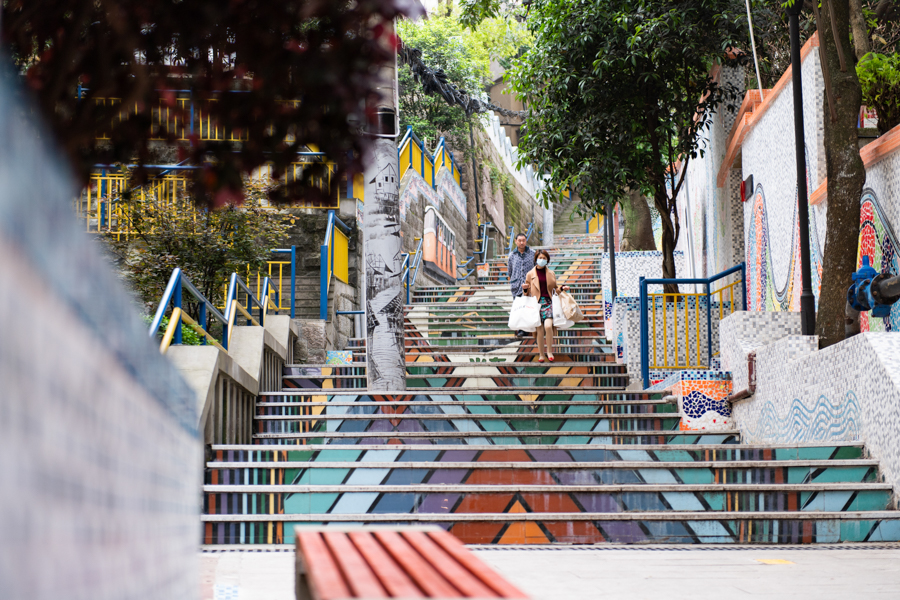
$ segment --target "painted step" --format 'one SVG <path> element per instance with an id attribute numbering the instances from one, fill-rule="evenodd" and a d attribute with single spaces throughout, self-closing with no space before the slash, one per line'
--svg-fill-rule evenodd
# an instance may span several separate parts
<path id="1" fill-rule="evenodd" d="M 900 541 L 900 514 L 896 511 L 813 512 L 678 512 L 608 513 L 529 513 L 519 500 L 511 501 L 507 512 L 475 514 L 418 515 L 414 514 L 359 514 L 329 515 L 326 522 L 371 525 L 432 525 L 445 528 L 466 544 L 546 544 L 551 543 L 584 544 L 614 543 L 619 544 L 796 544 Z M 293 544 L 293 526 L 324 521 L 321 515 L 202 515 L 204 544 Z"/>
<path id="2" fill-rule="evenodd" d="M 834 511 L 881 511 L 890 509 L 892 490 L 891 484 L 852 483 L 804 484 L 617 485 L 563 484 L 539 485 L 483 485 L 440 482 L 432 484 L 404 485 L 379 484 L 371 485 L 308 485 L 298 484 L 276 485 L 204 485 L 204 514 L 235 515 L 281 514 L 296 515 L 319 515 L 324 519 L 333 514 L 391 513 L 427 515 L 434 514 L 472 514 L 503 511 L 515 501 L 532 513 L 607 513 L 687 511 L 706 512 L 758 512 L 772 510 L 787 512 Z"/>
<path id="3" fill-rule="evenodd" d="M 465 396 L 457 400 L 439 395 L 424 400 L 372 402 L 345 400 L 341 395 L 327 401 L 316 395 L 307 395 L 299 397 L 290 396 L 281 401 L 273 401 L 270 397 L 267 401 L 257 403 L 256 412 L 257 417 L 276 419 L 282 417 L 330 414 L 345 415 L 368 415 L 377 414 L 400 415 L 455 415 L 459 414 L 478 415 L 628 415 L 673 414 L 677 412 L 676 403 L 665 400 L 648 400 L 625 402 L 614 400 L 579 400 L 559 394 L 559 401 L 524 402 L 515 398 L 505 401 L 478 399 L 482 396 Z"/>
<path id="4" fill-rule="evenodd" d="M 406 362 L 457 362 L 465 360 L 476 363 L 483 362 L 493 364 L 511 362 L 536 363 L 539 356 L 536 346 L 532 345 L 515 347 L 511 346 L 501 347 L 492 350 L 483 348 L 476 350 L 470 355 L 466 355 L 461 351 L 430 350 L 426 348 L 408 348 L 406 354 Z M 567 346 L 565 354 L 556 353 L 556 364 L 564 362 L 581 364 L 590 363 L 613 363 L 617 361 L 613 353 L 589 352 L 572 352 L 571 347 Z"/>
<path id="5" fill-rule="evenodd" d="M 740 432 L 736 430 L 724 430 L 712 432 L 681 431 L 677 430 L 657 431 L 567 431 L 539 432 L 460 430 L 454 431 L 360 431 L 343 432 L 327 431 L 253 434 L 254 444 L 320 445 L 325 444 L 343 445 L 398 444 L 470 445 L 492 445 L 602 444 L 632 445 L 667 444 L 675 445 L 739 443 Z"/>
<path id="6" fill-rule="evenodd" d="M 748 461 L 780 461 L 795 460 L 818 461 L 863 459 L 865 446 L 858 442 L 832 442 L 825 444 L 805 444 L 776 446 L 757 444 L 695 444 L 686 446 L 656 445 L 634 445 L 623 447 L 616 445 L 576 444 L 534 445 L 524 447 L 484 445 L 470 445 L 465 448 L 476 460 L 489 451 L 487 458 L 495 458 L 506 461 L 575 462 L 629 461 L 633 462 Z M 321 459 L 331 460 L 335 455 L 321 452 L 335 452 L 334 445 L 307 445 L 300 449 L 253 445 L 223 445 L 210 446 L 210 460 L 221 462 L 266 462 L 307 461 Z M 395 445 L 358 445 L 351 448 L 356 454 L 340 454 L 343 459 L 352 456 L 354 460 L 367 462 L 382 459 L 384 452 L 401 453 L 396 455 L 398 460 L 416 456 L 413 452 L 435 450 L 433 445 L 407 445 L 400 449 Z"/>
<path id="7" fill-rule="evenodd" d="M 522 450 L 510 457 L 514 460 L 503 460 L 504 452 L 470 450 L 466 449 L 402 450 L 367 452 L 368 461 L 358 461 L 359 451 L 350 449 L 318 451 L 315 459 L 296 461 L 248 462 L 208 461 L 206 467 L 206 483 L 234 485 L 255 484 L 282 485 L 377 485 L 464 484 L 485 486 L 508 485 L 632 485 L 655 489 L 657 485 L 773 484 L 877 483 L 878 461 L 864 459 L 842 460 L 720 461 L 656 462 L 623 460 L 594 462 L 532 461 L 527 459 L 536 453 L 525 454 Z"/>
<path id="8" fill-rule="evenodd" d="M 488 435 L 494 432 L 530 433 L 538 435 L 563 431 L 572 432 L 621 432 L 667 431 L 679 428 L 680 417 L 676 412 L 670 415 L 636 416 L 629 414 L 607 414 L 567 412 L 561 415 L 544 413 L 526 414 L 487 412 L 483 414 L 456 412 L 460 407 L 449 407 L 456 409 L 452 412 L 441 413 L 439 407 L 435 407 L 435 413 L 419 413 L 406 411 L 396 414 L 384 411 L 384 407 L 380 407 L 371 413 L 339 413 L 339 408 L 324 407 L 321 414 L 257 416 L 254 422 L 256 435 L 322 432 L 356 433 L 363 432 L 377 432 L 383 435 L 393 432 L 404 433 L 455 433 L 461 431 L 473 431 Z M 485 406 L 485 411 L 492 410 Z"/>

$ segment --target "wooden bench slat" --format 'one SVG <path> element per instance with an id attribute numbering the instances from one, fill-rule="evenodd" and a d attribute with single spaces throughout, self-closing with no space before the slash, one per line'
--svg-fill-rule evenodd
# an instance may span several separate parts
<path id="1" fill-rule="evenodd" d="M 364 598 L 385 598 L 389 597 L 387 593 L 373 572 L 370 565 L 360 554 L 344 532 L 324 532 L 323 536 L 326 543 L 329 547 L 338 566 L 343 574 L 344 578 L 355 597 Z"/>
<path id="2" fill-rule="evenodd" d="M 459 595 L 459 591 L 442 578 L 437 571 L 420 556 L 398 532 L 381 530 L 374 533 L 375 536 L 387 551 L 426 594 L 426 597 L 450 598 Z"/>
<path id="3" fill-rule="evenodd" d="M 448 581 L 458 588 L 463 597 L 484 598 L 493 598 L 499 596 L 496 592 L 484 584 L 467 569 L 438 545 L 424 531 L 409 531 L 403 533 L 403 537 L 411 545 Z"/>
<path id="4" fill-rule="evenodd" d="M 428 535 L 432 540 L 484 583 L 503 598 L 529 599 L 527 595 L 511 584 L 467 549 L 457 538 L 445 531 L 437 531 Z"/>
<path id="5" fill-rule="evenodd" d="M 305 563 L 306 573 L 313 597 L 319 600 L 334 600 L 352 598 L 351 593 L 339 568 L 320 533 L 316 531 L 297 533 L 297 541 L 301 549 Z"/>
<path id="6" fill-rule="evenodd" d="M 358 531 L 352 531 L 348 536 L 361 554 L 368 562 L 374 574 L 392 597 L 401 598 L 425 598 L 424 594 L 374 537 L 370 532 Z"/>

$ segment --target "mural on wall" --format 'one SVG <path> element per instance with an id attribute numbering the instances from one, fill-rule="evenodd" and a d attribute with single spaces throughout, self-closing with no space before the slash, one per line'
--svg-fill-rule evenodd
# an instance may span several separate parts
<path id="1" fill-rule="evenodd" d="M 405 221 L 410 207 L 417 200 L 420 195 L 426 198 L 431 204 L 440 208 L 440 199 L 428 183 L 414 169 L 408 169 L 402 179 L 400 189 L 400 216 L 401 222 Z"/>
<path id="2" fill-rule="evenodd" d="M 456 235 L 433 207 L 428 207 L 425 212 L 423 234 L 423 245 L 424 261 L 433 263 L 437 268 L 455 281 L 456 277 L 457 266 L 455 241 Z"/>
<path id="3" fill-rule="evenodd" d="M 801 280 L 800 263 L 799 223 L 796 196 L 791 216 L 791 239 L 770 240 L 769 214 L 763 186 L 758 184 L 754 194 L 747 239 L 748 311 L 800 311 Z M 820 291 L 822 267 L 822 254 L 816 218 L 817 210 L 809 210 L 812 284 L 817 306 Z M 786 276 L 779 281 L 773 274 L 773 260 L 788 260 Z M 790 259 L 783 256 L 773 257 L 773 252 L 781 253 L 789 249 Z"/>
<path id="4" fill-rule="evenodd" d="M 460 213 L 465 221 L 467 218 L 467 200 L 465 194 L 448 169 L 441 167 L 437 177 L 437 196 L 442 197 L 446 197 Z"/>
<path id="5" fill-rule="evenodd" d="M 877 271 L 894 275 L 900 273 L 896 251 L 897 245 L 896 239 L 888 221 L 884 216 L 875 193 L 870 189 L 864 189 L 861 201 L 860 226 L 857 262 L 857 268 L 862 267 L 862 256 L 868 256 L 870 265 Z M 889 316 L 884 318 L 871 318 L 868 312 L 860 313 L 860 327 L 863 332 L 868 331 L 879 332 L 900 330 L 900 303 L 894 305 Z"/>

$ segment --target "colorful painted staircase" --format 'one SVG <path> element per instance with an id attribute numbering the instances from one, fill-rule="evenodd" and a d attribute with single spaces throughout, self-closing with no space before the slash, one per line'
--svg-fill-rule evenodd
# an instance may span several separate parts
<path id="1" fill-rule="evenodd" d="M 533 543 L 821 543 L 900 540 L 900 513 L 893 511 L 892 487 L 880 481 L 877 462 L 868 458 L 861 443 L 835 443 L 812 446 L 765 446 L 740 444 L 738 431 L 683 431 L 673 398 L 647 391 L 624 391 L 628 375 L 610 354 L 600 304 L 598 261 L 592 239 L 576 236 L 558 239 L 554 254 L 571 259 L 566 269 L 555 260 L 563 281 L 575 286 L 587 319 L 571 330 L 558 332 L 556 362 L 538 364 L 533 339 L 517 340 L 505 326 L 511 297 L 502 276 L 503 260 L 489 265 L 499 273 L 476 285 L 418 289 L 406 313 L 407 390 L 375 394 L 365 390 L 365 340 L 352 340 L 355 363 L 346 366 L 292 365 L 285 368 L 282 391 L 258 397 L 253 445 L 212 447 L 209 451 L 204 489 L 203 540 L 207 545 L 293 543 L 293 525 L 307 523 L 438 524 L 468 543 L 518 544 Z"/>

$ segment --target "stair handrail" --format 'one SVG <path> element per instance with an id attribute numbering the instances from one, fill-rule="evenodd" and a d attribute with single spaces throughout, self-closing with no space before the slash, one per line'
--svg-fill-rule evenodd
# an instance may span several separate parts
<path id="1" fill-rule="evenodd" d="M 230 278 L 228 290 L 226 298 L 226 307 L 225 314 L 227 318 L 227 339 L 230 345 L 231 337 L 235 324 L 236 316 L 238 311 L 247 319 L 248 323 L 257 326 L 264 326 L 266 310 L 264 304 L 257 299 L 247 285 L 237 273 L 232 273 Z M 247 306 L 243 306 L 238 299 L 238 295 L 241 290 L 247 295 Z M 252 314 L 255 305 L 259 311 L 259 319 L 254 318 Z M 268 278 L 267 278 L 266 291 L 268 291 Z"/>
<path id="2" fill-rule="evenodd" d="M 415 169 L 426 182 L 435 190 L 437 185 L 437 172 L 441 166 L 447 167 L 454 179 L 458 179 L 460 173 L 453 154 L 446 149 L 446 142 L 444 137 L 440 138 L 433 153 L 429 152 L 426 147 L 425 142 L 416 135 L 411 126 L 407 126 L 407 130 L 397 145 L 398 159 L 401 171 L 400 175 L 401 179 L 405 172 L 404 163 L 408 163 L 409 167 Z M 417 166 L 413 160 L 413 154 L 412 147 L 414 143 L 420 152 L 419 162 Z M 425 163 L 426 159 L 431 167 L 430 181 L 425 174 Z M 449 165 L 446 158 L 449 154 Z"/>
<path id="3" fill-rule="evenodd" d="M 649 338 L 648 307 L 648 286 L 669 284 L 690 285 L 705 285 L 705 293 L 663 293 L 664 305 L 662 311 L 665 319 L 667 310 L 666 303 L 670 298 L 674 301 L 677 313 L 677 302 L 679 296 L 691 296 L 698 300 L 695 310 L 696 319 L 699 320 L 699 299 L 704 296 L 706 300 L 707 355 L 707 367 L 711 367 L 713 354 L 711 306 L 710 297 L 714 294 L 720 294 L 720 317 L 722 312 L 722 292 L 730 287 L 732 313 L 734 309 L 733 287 L 738 281 L 715 291 L 710 292 L 710 285 L 715 282 L 735 273 L 741 273 L 740 282 L 742 286 L 742 310 L 747 311 L 746 264 L 743 262 L 709 278 L 661 278 L 649 279 L 642 276 L 639 280 L 640 335 L 641 339 L 641 374 L 645 389 L 650 387 L 649 366 L 650 343 Z M 654 358 L 656 354 L 655 340 L 655 299 L 654 302 Z M 699 336 L 696 336 L 697 353 L 699 356 Z M 663 324 L 663 331 L 665 340 L 667 324 Z M 686 354 L 691 352 L 686 341 Z M 673 323 L 677 329 L 677 314 Z M 696 327 L 699 331 L 699 322 Z M 690 332 L 686 330 L 686 336 Z"/>
<path id="4" fill-rule="evenodd" d="M 423 242 L 422 238 L 414 238 L 418 243 L 416 250 L 411 253 L 403 253 L 404 259 L 401 265 L 401 280 L 405 288 L 406 296 L 406 304 L 410 304 L 410 294 L 412 286 L 415 285 L 421 262 L 422 250 L 421 252 Z M 409 278 L 412 272 L 412 279 Z"/>
<path id="5" fill-rule="evenodd" d="M 336 216 L 334 210 L 329 210 L 325 237 L 324 242 L 320 247 L 320 319 L 326 320 L 328 316 L 328 297 L 330 289 L 330 285 L 334 272 L 334 259 L 335 255 L 334 246 L 334 230 L 336 226 L 344 235 L 349 236 L 351 231 L 349 226 L 348 226 Z"/>
<path id="6" fill-rule="evenodd" d="M 208 342 L 223 351 L 227 351 L 229 338 L 228 333 L 228 321 L 225 317 L 193 284 L 180 268 L 176 267 L 172 272 L 149 329 L 149 338 L 156 336 L 169 303 L 173 302 L 173 308 L 168 325 L 160 346 L 160 352 L 165 355 L 171 343 L 182 344 L 182 323 L 186 324 L 201 336 L 202 344 Z M 184 288 L 199 301 L 199 313 L 197 322 L 182 309 L 182 292 Z M 219 320 L 223 326 L 223 337 L 221 345 L 208 330 L 208 314 Z"/>

